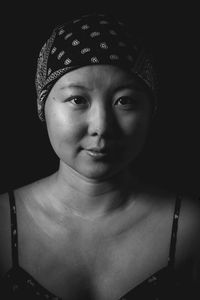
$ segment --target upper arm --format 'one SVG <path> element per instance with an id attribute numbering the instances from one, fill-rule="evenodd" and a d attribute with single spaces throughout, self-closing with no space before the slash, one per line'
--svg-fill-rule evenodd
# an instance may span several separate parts
<path id="1" fill-rule="evenodd" d="M 10 219 L 10 212 L 9 207 L 8 194 L 3 194 L 1 195 L 0 196 L 0 276 L 4 275 L 9 269 L 11 266 L 11 232 L 10 228 L 11 224 Z"/>
<path id="2" fill-rule="evenodd" d="M 198 293 L 200 296 L 200 211 L 200 198 L 199 196 L 198 203 L 198 210 L 199 214 L 197 216 L 198 219 L 197 224 L 197 234 L 196 232 L 197 237 L 196 242 L 196 250 L 194 258 L 193 275 L 194 282 L 195 284 L 198 288 L 199 289 Z"/>
<path id="3" fill-rule="evenodd" d="M 200 289 L 200 200 L 196 197 L 184 196 L 182 202 L 181 207 L 178 227 L 177 246 L 177 254 L 176 252 L 177 259 L 180 264 L 190 262 L 191 266 L 192 273 L 190 275 L 194 284 L 198 284 Z"/>

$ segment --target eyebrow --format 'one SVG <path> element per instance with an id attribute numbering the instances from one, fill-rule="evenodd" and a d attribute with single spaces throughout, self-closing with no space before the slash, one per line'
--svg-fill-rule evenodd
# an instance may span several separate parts
<path id="1" fill-rule="evenodd" d="M 116 91 L 122 90 L 125 89 L 133 89 L 137 91 L 144 91 L 144 87 L 136 82 L 130 82 L 126 83 L 117 87 L 115 90 Z"/>
<path id="2" fill-rule="evenodd" d="M 83 85 L 78 83 L 76 84 L 71 83 L 71 84 L 61 86 L 60 89 L 62 90 L 68 88 L 75 88 L 87 90 L 92 90 L 92 89 Z"/>
<path id="3" fill-rule="evenodd" d="M 124 89 L 134 89 L 139 92 L 144 91 L 144 87 L 140 84 L 134 81 L 135 82 L 131 81 L 121 85 L 120 85 L 115 88 L 114 89 L 115 92 L 117 92 Z M 91 91 L 93 89 L 91 88 L 86 86 L 80 83 L 69 83 L 71 84 L 64 85 L 59 88 L 62 90 L 68 88 L 77 88 L 79 89 Z"/>

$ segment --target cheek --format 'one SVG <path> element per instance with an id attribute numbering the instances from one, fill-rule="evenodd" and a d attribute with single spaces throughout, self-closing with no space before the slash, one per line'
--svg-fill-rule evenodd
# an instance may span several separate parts
<path id="1" fill-rule="evenodd" d="M 65 112 L 61 109 L 59 109 L 56 107 L 49 107 L 46 111 L 46 119 L 48 134 L 52 145 L 55 150 L 59 148 L 64 144 L 67 144 L 68 147 L 77 143 L 81 138 L 83 134 L 84 128 L 83 124 L 80 123 L 80 118 L 78 119 L 67 112 Z"/>
<path id="2" fill-rule="evenodd" d="M 145 143 L 148 134 L 150 122 L 149 119 L 150 118 L 139 116 L 138 117 L 127 120 L 123 127 L 124 135 L 125 138 L 124 143 L 125 151 L 126 155 L 131 156 L 134 158 L 142 149 Z"/>
<path id="3" fill-rule="evenodd" d="M 121 119 L 120 126 L 125 136 L 127 136 L 128 139 L 135 136 L 140 137 L 145 137 L 148 132 L 150 121 L 149 115 L 137 114 L 135 115 L 131 115 L 123 119 Z"/>

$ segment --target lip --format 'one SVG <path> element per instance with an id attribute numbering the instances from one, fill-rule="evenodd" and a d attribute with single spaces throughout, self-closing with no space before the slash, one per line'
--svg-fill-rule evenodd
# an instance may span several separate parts
<path id="1" fill-rule="evenodd" d="M 99 148 L 101 147 L 95 147 L 91 148 L 88 148 L 85 150 L 99 153 L 103 153 L 107 152 L 107 149 L 105 147 Z"/>
<path id="2" fill-rule="evenodd" d="M 99 148 L 95 147 L 93 148 L 86 149 L 84 150 L 88 153 L 87 154 L 94 158 L 102 158 L 107 156 L 108 154 L 108 150 L 107 152 L 106 148 Z"/>

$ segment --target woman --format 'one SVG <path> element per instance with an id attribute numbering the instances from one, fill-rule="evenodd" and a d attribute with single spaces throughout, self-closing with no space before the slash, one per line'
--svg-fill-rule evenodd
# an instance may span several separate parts
<path id="1" fill-rule="evenodd" d="M 36 80 L 38 99 L 38 113 L 41 120 L 46 122 L 50 142 L 60 161 L 58 170 L 48 177 L 1 195 L 0 231 L 1 251 L 0 255 L 3 299 L 92 299 L 96 300 L 139 299 L 194 299 L 194 292 L 198 292 L 198 270 L 200 239 L 199 235 L 200 223 L 199 202 L 187 196 L 177 195 L 142 183 L 132 168 L 145 143 L 156 108 L 156 77 L 150 53 L 144 45 L 132 37 L 126 30 L 125 25 L 108 15 L 91 14 L 69 22 L 56 28 L 40 52 Z"/>

